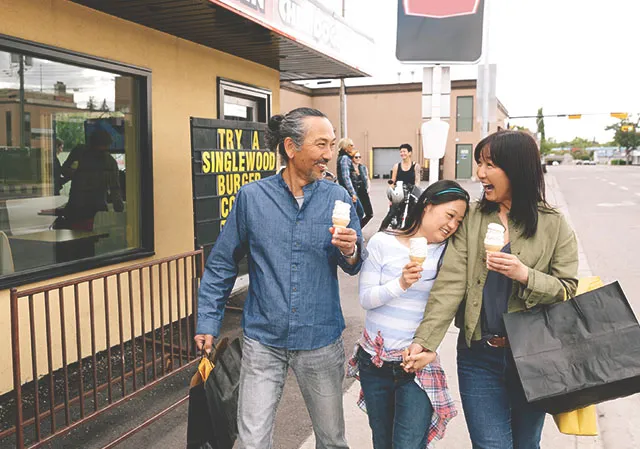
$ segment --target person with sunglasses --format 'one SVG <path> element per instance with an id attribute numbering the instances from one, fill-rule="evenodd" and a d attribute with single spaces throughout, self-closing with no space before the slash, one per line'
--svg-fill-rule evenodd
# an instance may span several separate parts
<path id="1" fill-rule="evenodd" d="M 373 209 L 369 195 L 370 189 L 370 181 L 366 165 L 361 163 L 362 158 L 360 153 L 356 151 L 351 158 L 353 163 L 354 169 L 355 179 L 352 180 L 357 195 L 362 205 L 364 214 L 360 221 L 361 221 L 361 230 L 373 217 Z"/>
<path id="2" fill-rule="evenodd" d="M 359 179 L 352 158 L 356 151 L 352 139 L 348 138 L 343 138 L 338 141 L 337 175 L 338 184 L 345 188 L 350 195 L 358 217 L 361 223 L 364 216 L 364 209 L 358 197 L 356 187 L 353 182 L 354 180 Z"/>
<path id="3" fill-rule="evenodd" d="M 454 404 L 449 394 L 443 369 L 437 359 L 416 373 L 405 372 L 402 365 L 403 355 L 412 342 L 415 330 L 420 323 L 429 293 L 439 270 L 448 240 L 453 238 L 469 207 L 469 194 L 454 181 L 440 180 L 424 191 L 409 216 L 406 226 L 402 230 L 377 232 L 367 244 L 368 258 L 364 261 L 360 276 L 359 295 L 361 305 L 366 310 L 365 327 L 349 365 L 349 375 L 360 379 L 362 391 L 358 404 L 366 410 L 372 432 L 374 449 L 424 449 L 430 442 L 442 438 L 447 422 L 456 415 Z M 409 254 L 410 238 L 425 237 L 428 244 L 427 259 L 421 264 L 410 262 Z"/>

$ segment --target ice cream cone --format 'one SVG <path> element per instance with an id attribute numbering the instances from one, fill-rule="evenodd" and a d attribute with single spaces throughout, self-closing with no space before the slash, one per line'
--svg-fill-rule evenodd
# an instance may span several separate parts
<path id="1" fill-rule="evenodd" d="M 350 221 L 350 219 L 346 219 L 342 217 L 334 217 L 336 216 L 332 217 L 333 226 L 336 228 L 346 228 Z"/>
<path id="2" fill-rule="evenodd" d="M 489 223 L 487 231 L 484 241 L 485 248 L 487 252 L 500 252 L 504 246 L 505 234 L 505 229 L 502 225 L 495 223 Z"/>
<path id="3" fill-rule="evenodd" d="M 421 264 L 425 261 L 428 253 L 428 243 L 425 237 L 418 237 L 416 238 L 412 238 L 409 240 L 410 246 L 409 255 L 409 259 L 413 262 Z"/>

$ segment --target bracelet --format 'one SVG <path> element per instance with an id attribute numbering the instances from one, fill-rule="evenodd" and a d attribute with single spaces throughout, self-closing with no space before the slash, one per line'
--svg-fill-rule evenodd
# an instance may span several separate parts
<path id="1" fill-rule="evenodd" d="M 358 251 L 358 246 L 356 242 L 355 247 L 353 252 L 351 255 L 347 255 L 340 251 L 341 255 L 347 259 L 352 259 L 356 258 Z"/>

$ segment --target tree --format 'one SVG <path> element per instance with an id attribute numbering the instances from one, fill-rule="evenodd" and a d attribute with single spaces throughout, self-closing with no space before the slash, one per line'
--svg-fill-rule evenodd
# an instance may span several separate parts
<path id="1" fill-rule="evenodd" d="M 557 143 L 556 143 L 551 140 L 540 141 L 540 153 L 543 155 L 550 153 L 552 149 L 557 147 Z"/>
<path id="2" fill-rule="evenodd" d="M 89 111 L 96 111 L 97 109 L 97 105 L 94 97 L 92 96 L 90 96 L 88 101 L 86 107 Z"/>
<path id="3" fill-rule="evenodd" d="M 105 98 L 102 103 L 101 108 L 100 106 L 100 111 L 109 112 L 110 110 L 108 105 L 107 102 L 106 98 Z"/>
<path id="4" fill-rule="evenodd" d="M 629 119 L 622 119 L 617 123 L 606 127 L 605 130 L 612 130 L 615 132 L 614 137 L 614 142 L 619 146 L 625 149 L 625 152 L 627 164 L 631 164 L 631 153 L 640 146 L 640 135 L 637 128 L 637 123 L 633 122 Z"/>
<path id="5" fill-rule="evenodd" d="M 571 154 L 575 161 L 576 160 L 592 160 L 593 158 L 593 152 L 589 151 L 584 150 L 586 149 L 580 148 L 574 148 L 571 150 Z"/>
<path id="6" fill-rule="evenodd" d="M 544 118 L 543 109 L 542 107 L 538 109 L 536 122 L 537 124 L 537 131 L 540 136 L 541 148 L 544 141 L 545 143 L 546 137 L 545 133 Z"/>
<path id="7" fill-rule="evenodd" d="M 69 151 L 78 145 L 84 143 L 84 121 L 81 119 L 68 119 L 64 120 L 59 120 L 55 122 L 56 137 L 60 138 L 64 142 L 66 151 Z"/>

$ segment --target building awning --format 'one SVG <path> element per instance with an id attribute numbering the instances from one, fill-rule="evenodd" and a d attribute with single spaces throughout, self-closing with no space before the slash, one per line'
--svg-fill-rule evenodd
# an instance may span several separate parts
<path id="1" fill-rule="evenodd" d="M 342 18 L 325 9 L 318 0 L 85 0 L 71 0 L 77 3 L 108 14 L 249 60 L 280 71 L 282 80 L 294 80 L 367 76 L 368 74 L 357 61 L 367 62 L 367 58 L 373 51 L 372 39 L 348 26 Z"/>

